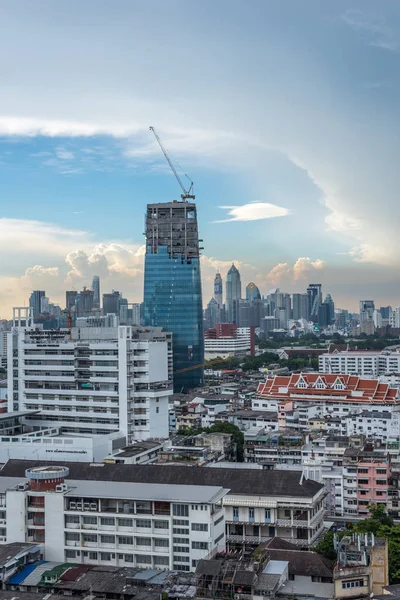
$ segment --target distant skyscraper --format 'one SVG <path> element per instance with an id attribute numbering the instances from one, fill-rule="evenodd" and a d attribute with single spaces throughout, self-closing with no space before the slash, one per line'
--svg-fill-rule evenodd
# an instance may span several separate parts
<path id="1" fill-rule="evenodd" d="M 335 312 L 334 303 L 331 295 L 327 294 L 325 298 L 323 303 L 329 306 L 328 315 L 328 323 L 326 324 L 330 325 L 334 323 L 335 317 Z"/>
<path id="2" fill-rule="evenodd" d="M 251 301 L 255 300 L 259 300 L 261 299 L 261 295 L 258 287 L 252 282 L 250 282 L 246 287 L 246 300 Z"/>
<path id="3" fill-rule="evenodd" d="M 221 318 L 221 309 L 216 299 L 212 297 L 205 310 L 205 325 L 206 329 L 213 328 L 218 324 L 222 323 Z"/>
<path id="4" fill-rule="evenodd" d="M 66 291 L 66 310 L 70 310 L 71 308 L 75 306 L 76 296 L 77 298 L 78 292 L 75 290 L 70 290 Z"/>
<path id="5" fill-rule="evenodd" d="M 38 290 L 34 290 L 31 294 L 29 302 L 29 306 L 32 308 L 33 316 L 34 318 L 40 314 L 41 312 L 41 299 L 46 296 L 46 295 L 45 291 Z"/>
<path id="6" fill-rule="evenodd" d="M 119 316 L 120 312 L 121 300 L 121 295 L 119 291 L 114 291 L 113 289 L 112 293 L 107 293 L 103 294 L 103 315 L 111 314 L 115 314 Z M 127 301 L 124 303 L 127 304 Z"/>
<path id="7" fill-rule="evenodd" d="M 221 275 L 219 272 L 215 275 L 214 284 L 214 298 L 219 306 L 222 307 L 223 301 L 223 284 Z"/>
<path id="8" fill-rule="evenodd" d="M 41 299 L 41 308 L 40 313 L 42 314 L 49 313 L 49 298 L 45 296 L 44 295 Z"/>
<path id="9" fill-rule="evenodd" d="M 82 313 L 94 310 L 93 309 L 93 291 L 86 288 L 85 287 L 82 291 L 77 294 L 75 301 L 76 312 L 78 316 L 82 316 Z"/>
<path id="10" fill-rule="evenodd" d="M 365 321 L 372 321 L 373 319 L 373 315 L 375 308 L 374 301 L 372 300 L 360 300 L 360 321 L 361 323 Z"/>
<path id="11" fill-rule="evenodd" d="M 227 318 L 229 322 L 235 322 L 234 305 L 234 300 L 238 300 L 241 299 L 241 284 L 240 273 L 233 263 L 227 274 L 226 287 L 226 302 Z"/>
<path id="12" fill-rule="evenodd" d="M 304 319 L 308 321 L 309 317 L 309 305 L 308 294 L 294 293 L 292 295 L 292 319 L 297 320 Z"/>
<path id="13" fill-rule="evenodd" d="M 196 205 L 192 202 L 176 202 L 149 204 L 147 208 L 146 223 L 146 246 L 144 288 L 144 325 L 162 326 L 167 332 L 172 332 L 173 348 L 174 388 L 177 393 L 203 384 L 204 343 L 203 330 L 203 314 L 200 269 L 200 253 L 198 233 Z"/>
<path id="14" fill-rule="evenodd" d="M 309 316 L 310 320 L 314 322 L 318 322 L 318 313 L 319 307 L 322 302 L 322 284 L 309 284 L 309 286 L 307 289 L 308 300 Z"/>
<path id="15" fill-rule="evenodd" d="M 93 298 L 93 308 L 96 309 L 100 309 L 100 280 L 99 276 L 94 275 L 92 282 Z"/>

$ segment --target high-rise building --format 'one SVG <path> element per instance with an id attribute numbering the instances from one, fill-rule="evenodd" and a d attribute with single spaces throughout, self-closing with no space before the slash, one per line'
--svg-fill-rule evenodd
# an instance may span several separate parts
<path id="1" fill-rule="evenodd" d="M 308 294 L 294 293 L 292 295 L 292 312 L 293 310 L 292 319 L 297 320 L 304 319 L 308 321 L 309 317 L 309 305 Z"/>
<path id="2" fill-rule="evenodd" d="M 221 323 L 221 310 L 220 306 L 214 296 L 208 304 L 204 312 L 205 326 L 206 329 L 213 328 L 217 323 Z"/>
<path id="3" fill-rule="evenodd" d="M 241 299 L 241 284 L 240 273 L 233 263 L 227 274 L 226 287 L 226 304 L 227 318 L 229 322 L 235 322 L 234 305 L 234 300 L 238 300 Z"/>
<path id="4" fill-rule="evenodd" d="M 93 309 L 93 295 L 94 297 L 93 291 L 84 287 L 82 291 L 78 293 L 75 299 L 75 308 L 78 315 L 85 312 L 92 311 Z"/>
<path id="5" fill-rule="evenodd" d="M 44 295 L 41 299 L 40 312 L 42 314 L 49 313 L 49 298 L 45 296 Z"/>
<path id="6" fill-rule="evenodd" d="M 196 205 L 191 202 L 175 202 L 151 204 L 147 205 L 146 223 L 146 244 L 144 290 L 144 325 L 160 326 L 173 334 L 174 391 L 184 391 L 203 384 L 204 343 L 203 332 L 203 314 L 200 269 L 200 254 Z"/>
<path id="7" fill-rule="evenodd" d="M 372 300 L 360 300 L 360 323 L 364 322 L 365 321 L 372 321 L 373 319 L 373 315 L 375 308 L 374 301 Z"/>
<path id="8" fill-rule="evenodd" d="M 311 321 L 316 322 L 318 321 L 318 311 L 320 306 L 322 302 L 322 284 L 309 284 L 307 289 L 308 301 L 309 317 Z"/>
<path id="9" fill-rule="evenodd" d="M 334 323 L 335 317 L 335 313 L 334 302 L 332 298 L 331 294 L 327 294 L 325 298 L 323 303 L 327 305 L 328 305 L 329 309 L 328 310 L 328 323 L 326 324 L 330 325 Z"/>
<path id="10" fill-rule="evenodd" d="M 380 311 L 382 316 L 382 320 L 389 320 L 393 310 L 391 306 L 388 306 L 384 307 L 380 307 Z"/>
<path id="11" fill-rule="evenodd" d="M 246 300 L 251 301 L 255 300 L 259 300 L 261 299 L 261 295 L 258 287 L 252 282 L 250 282 L 246 287 Z"/>
<path id="12" fill-rule="evenodd" d="M 114 290 L 110 293 L 103 293 L 103 314 L 105 315 L 110 314 L 114 314 L 119 315 L 120 313 L 121 299 L 121 295 L 119 291 L 114 291 Z"/>
<path id="13" fill-rule="evenodd" d="M 26 424 L 33 429 L 43 427 L 57 427 L 65 434 L 102 435 L 120 431 L 129 442 L 151 438 L 167 438 L 169 433 L 168 416 L 168 400 L 172 393 L 170 359 L 170 334 L 162 332 L 160 328 L 110 327 L 90 327 L 87 322 L 81 327 L 73 327 L 71 331 L 47 330 L 21 326 L 23 315 L 20 320 L 14 316 L 14 327 L 8 336 L 8 359 L 14 368 L 8 370 L 8 411 L 41 411 L 27 415 Z M 49 359 L 53 369 L 49 372 Z"/>
<path id="14" fill-rule="evenodd" d="M 223 284 L 221 275 L 219 272 L 215 275 L 214 284 L 214 298 L 216 301 L 219 307 L 222 307 L 223 301 Z"/>
<path id="15" fill-rule="evenodd" d="M 93 298 L 93 308 L 96 309 L 100 309 L 100 280 L 99 276 L 94 275 L 92 282 Z"/>
<path id="16" fill-rule="evenodd" d="M 76 296 L 77 298 L 78 292 L 75 290 L 68 290 L 70 291 L 66 291 L 66 309 L 67 311 L 71 309 L 71 308 L 75 306 Z"/>
<path id="17" fill-rule="evenodd" d="M 32 292 L 30 296 L 29 305 L 32 309 L 33 316 L 34 318 L 40 314 L 41 314 L 41 299 L 46 295 L 45 291 L 40 290 L 36 290 Z"/>

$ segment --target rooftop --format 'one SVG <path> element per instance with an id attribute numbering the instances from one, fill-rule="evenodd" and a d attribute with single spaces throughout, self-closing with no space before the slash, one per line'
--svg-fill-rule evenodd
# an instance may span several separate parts
<path id="1" fill-rule="evenodd" d="M 323 490 L 323 485 L 314 481 L 305 479 L 300 483 L 301 475 L 298 471 L 248 470 L 244 468 L 226 469 L 212 469 L 205 467 L 200 468 L 189 466 L 182 469 L 175 466 L 161 465 L 135 465 L 69 462 L 64 464 L 69 468 L 71 480 L 88 483 L 94 481 L 106 481 L 116 483 L 124 482 L 186 486 L 215 486 L 222 488 L 229 489 L 232 494 L 241 494 L 246 495 L 250 493 L 270 496 L 311 498 Z M 0 488 L 3 477 L 24 479 L 26 469 L 41 465 L 41 461 L 15 460 L 9 460 L 0 471 Z"/>

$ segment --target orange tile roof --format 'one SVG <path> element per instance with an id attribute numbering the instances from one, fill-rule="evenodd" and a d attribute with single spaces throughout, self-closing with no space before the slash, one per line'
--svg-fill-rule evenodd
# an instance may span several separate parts
<path id="1" fill-rule="evenodd" d="M 355 403 L 363 402 L 368 403 L 399 404 L 400 400 L 397 388 L 392 388 L 387 384 L 374 379 L 362 379 L 358 376 L 338 374 L 301 373 L 288 376 L 277 376 L 258 385 L 257 397 L 285 400 L 301 397 L 305 400 L 314 400 L 318 397 L 328 401 L 337 401 Z M 315 388 L 317 381 L 324 383 L 325 388 Z M 338 389 L 334 387 L 337 382 L 341 383 L 344 389 Z M 303 387 L 298 386 L 299 380 L 307 385 Z"/>

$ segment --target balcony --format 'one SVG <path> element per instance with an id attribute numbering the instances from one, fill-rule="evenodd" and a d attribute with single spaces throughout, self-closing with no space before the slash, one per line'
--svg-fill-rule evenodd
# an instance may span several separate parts
<path id="1" fill-rule="evenodd" d="M 275 523 L 277 526 L 284 527 L 302 527 L 300 528 L 309 527 L 310 525 L 308 521 L 309 520 L 289 519 L 277 519 Z"/>

